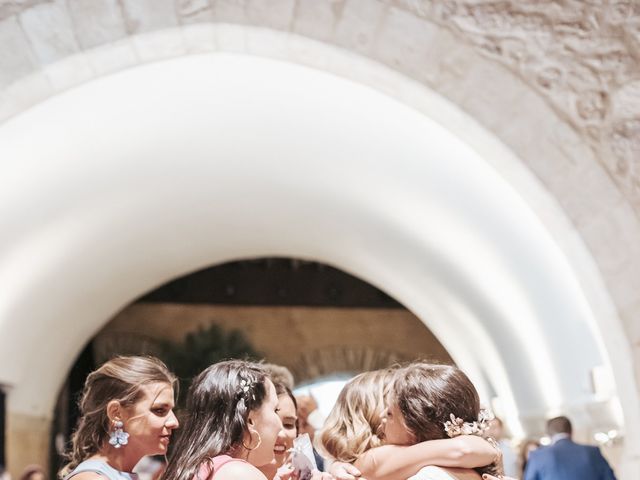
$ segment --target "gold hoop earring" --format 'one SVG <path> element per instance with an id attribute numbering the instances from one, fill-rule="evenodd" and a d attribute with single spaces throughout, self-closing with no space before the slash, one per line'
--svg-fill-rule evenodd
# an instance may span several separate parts
<path id="1" fill-rule="evenodd" d="M 242 443 L 242 445 L 246 450 L 250 451 L 254 450 L 260 446 L 261 442 L 261 438 L 259 434 L 256 430 L 253 430 L 249 429 L 250 437 L 252 441 L 253 435 L 253 433 L 255 433 L 257 437 L 257 441 L 256 445 L 251 447 L 244 444 L 244 438 L 241 443 Z"/>

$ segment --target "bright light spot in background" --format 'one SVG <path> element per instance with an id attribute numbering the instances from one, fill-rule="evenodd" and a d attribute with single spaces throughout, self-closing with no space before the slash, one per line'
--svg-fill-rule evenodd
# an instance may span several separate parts
<path id="1" fill-rule="evenodd" d="M 302 395 L 310 395 L 315 399 L 318 405 L 318 410 L 322 415 L 322 420 L 327 417 L 335 404 L 338 397 L 345 384 L 352 378 L 352 374 L 344 374 L 340 375 L 334 375 L 309 384 L 303 385 L 293 390 L 295 396 Z"/>

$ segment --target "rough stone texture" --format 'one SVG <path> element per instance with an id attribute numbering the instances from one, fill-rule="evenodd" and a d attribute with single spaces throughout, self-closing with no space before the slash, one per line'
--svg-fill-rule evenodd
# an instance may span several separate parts
<path id="1" fill-rule="evenodd" d="M 570 0 L 559 2 L 548 0 L 452 0 L 444 1 L 388 0 L 387 2 L 416 16 L 442 25 L 474 45 L 478 52 L 506 66 L 549 102 L 558 114 L 580 132 L 636 209 L 640 213 L 640 168 L 636 165 L 640 154 L 640 98 L 637 84 L 640 76 L 640 3 L 628 0 L 606 2 Z"/>

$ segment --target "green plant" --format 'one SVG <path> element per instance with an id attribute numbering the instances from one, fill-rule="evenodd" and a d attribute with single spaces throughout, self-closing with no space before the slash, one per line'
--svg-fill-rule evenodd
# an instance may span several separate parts
<path id="1" fill-rule="evenodd" d="M 187 392 L 192 379 L 203 370 L 212 364 L 222 360 L 235 358 L 246 359 L 256 359 L 261 356 L 241 330 L 235 329 L 227 331 L 217 325 L 212 325 L 206 328 L 201 327 L 196 331 L 188 333 L 183 342 L 176 342 L 166 341 L 162 343 L 161 356 L 168 366 L 180 379 L 180 392 L 178 400 L 179 407 L 184 407 Z"/>

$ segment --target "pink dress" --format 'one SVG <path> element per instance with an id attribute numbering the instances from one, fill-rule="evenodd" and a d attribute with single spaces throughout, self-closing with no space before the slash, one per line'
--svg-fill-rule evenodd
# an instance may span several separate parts
<path id="1" fill-rule="evenodd" d="M 193 480 L 209 480 L 214 478 L 216 473 L 226 464 L 235 461 L 247 463 L 246 461 L 242 459 L 234 458 L 228 455 L 219 455 L 212 458 L 208 462 L 204 462 L 200 467 L 196 475 Z"/>

